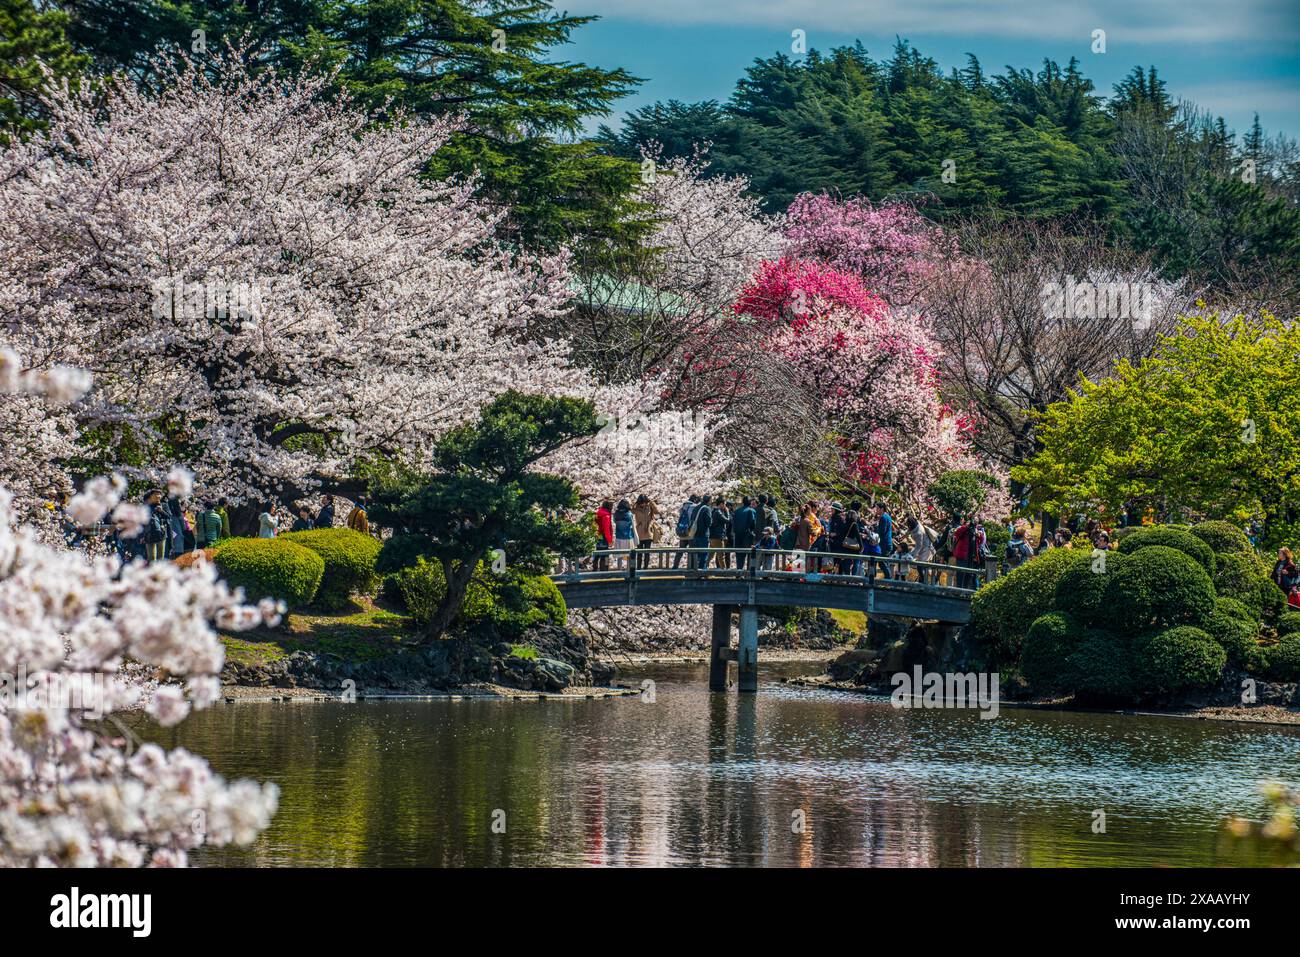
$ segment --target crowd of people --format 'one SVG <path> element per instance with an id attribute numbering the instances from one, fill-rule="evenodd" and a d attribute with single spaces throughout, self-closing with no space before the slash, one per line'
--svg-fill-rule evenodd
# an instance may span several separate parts
<path id="1" fill-rule="evenodd" d="M 93 528 L 80 528 L 63 513 L 62 518 L 63 536 L 70 547 L 78 547 L 86 543 L 89 537 L 101 537 L 104 544 L 125 562 L 140 558 L 150 562 L 177 558 L 187 553 L 214 547 L 219 541 L 232 536 L 228 500 L 224 498 L 185 498 L 168 494 L 163 488 L 151 488 L 140 501 L 147 513 L 141 533 L 132 536 L 120 535 L 107 516 Z M 294 513 L 272 501 L 261 502 L 257 516 L 257 538 L 274 538 L 283 531 L 295 532 L 336 527 L 335 496 L 322 493 L 315 511 L 309 504 L 300 504 Z M 365 498 L 357 498 L 344 523 L 347 528 L 369 534 L 370 528 Z M 62 513 L 60 507 L 51 502 L 48 507 Z"/>
<path id="2" fill-rule="evenodd" d="M 1031 525 L 1022 518 L 1009 523 L 995 539 L 1006 541 L 1000 549 L 991 545 L 987 527 L 974 515 L 956 515 L 937 528 L 910 514 L 898 525 L 887 502 L 802 502 L 784 519 L 776 495 L 740 496 L 693 494 L 668 516 L 649 497 L 602 502 L 595 514 L 597 546 L 591 561 L 594 570 L 626 569 L 630 555 L 637 568 L 649 568 L 655 544 L 688 550 L 662 554 L 661 562 L 680 569 L 685 558 L 688 569 L 745 568 L 749 561 L 760 562 L 760 568 L 888 578 L 915 578 L 975 588 L 979 570 L 992 560 L 1007 572 L 1053 549 L 1084 549 L 1091 553 L 1111 551 L 1115 546 L 1114 532 L 1099 519 L 1078 515 L 1053 530 L 1039 529 L 1036 545 L 1031 543 Z M 1272 575 L 1292 605 L 1300 609 L 1300 573 L 1290 551 L 1283 548 Z M 1155 518 L 1146 516 L 1141 524 L 1151 524 Z M 933 566 L 951 566 L 951 573 Z"/>
<path id="3" fill-rule="evenodd" d="M 776 495 L 736 496 L 693 494 L 667 517 L 658 505 L 643 494 L 635 502 L 606 500 L 596 511 L 597 550 L 592 560 L 595 569 L 626 568 L 630 556 L 638 568 L 649 567 L 656 542 L 688 550 L 671 552 L 672 567 L 681 568 L 684 557 L 690 569 L 745 567 L 755 560 L 765 569 L 820 571 L 888 578 L 905 576 L 912 563 L 934 563 L 946 548 L 957 561 L 977 568 L 979 532 L 977 527 L 963 522 L 941 532 L 910 515 L 898 526 L 887 502 L 803 502 L 783 519 L 783 508 Z"/>

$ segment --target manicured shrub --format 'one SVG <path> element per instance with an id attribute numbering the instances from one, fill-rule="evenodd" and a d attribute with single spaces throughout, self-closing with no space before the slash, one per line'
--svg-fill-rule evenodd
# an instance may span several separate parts
<path id="1" fill-rule="evenodd" d="M 426 536 L 415 534 L 401 534 L 393 536 L 383 543 L 375 564 L 375 570 L 382 577 L 413 566 L 419 558 L 428 556 L 430 541 Z"/>
<path id="2" fill-rule="evenodd" d="M 1188 531 L 1167 526 L 1152 526 L 1138 528 L 1119 542 L 1118 551 L 1124 554 L 1131 554 L 1139 550 L 1153 546 L 1162 546 L 1174 548 L 1187 554 L 1201 564 L 1208 574 L 1213 574 L 1215 569 L 1215 556 L 1210 546 Z"/>
<path id="3" fill-rule="evenodd" d="M 1149 692 L 1169 694 L 1209 690 L 1216 685 L 1220 679 L 1227 661 L 1226 651 L 1204 630 L 1190 626 L 1180 626 L 1163 630 L 1140 638 L 1135 645 L 1134 653 Z"/>
<path id="4" fill-rule="evenodd" d="M 1285 596 L 1272 580 L 1261 559 L 1253 553 L 1229 553 L 1218 555 L 1213 583 L 1220 597 L 1230 597 L 1239 600 L 1261 618 L 1271 618 L 1282 612 L 1285 605 Z"/>
<path id="5" fill-rule="evenodd" d="M 1127 555 L 1115 569 L 1106 573 L 1109 584 L 1106 597 L 1105 615 L 1110 627 L 1121 633 L 1132 634 L 1184 624 L 1197 624 L 1212 611 L 1215 599 L 1214 586 L 1205 568 L 1185 552 L 1165 545 L 1149 545 Z"/>
<path id="6" fill-rule="evenodd" d="M 233 587 L 242 587 L 248 600 L 255 601 L 267 597 L 284 601 L 291 609 L 300 609 L 311 603 L 321 583 L 325 570 L 325 561 L 312 550 L 284 538 L 263 539 L 257 538 L 233 538 L 225 541 L 216 550 L 214 560 L 220 575 Z"/>
<path id="7" fill-rule="evenodd" d="M 1215 601 L 1215 611 L 1228 616 L 1258 626 L 1259 618 L 1255 612 L 1240 601 L 1234 598 L 1220 595 Z"/>
<path id="8" fill-rule="evenodd" d="M 1125 561 L 1127 557 L 1116 552 L 1108 552 L 1105 556 L 1104 566 L 1091 558 L 1090 552 L 1078 551 L 1082 559 L 1069 565 L 1059 579 L 1054 592 L 1054 608 L 1066 613 L 1083 625 L 1091 627 L 1102 625 L 1106 619 L 1106 603 L 1110 577 Z"/>
<path id="9" fill-rule="evenodd" d="M 1068 658 L 1068 668 L 1078 696 L 1084 699 L 1132 699 L 1141 692 L 1141 680 L 1129 642 L 1123 636 L 1104 629 L 1086 629 Z"/>
<path id="10" fill-rule="evenodd" d="M 1254 549 L 1244 531 L 1231 523 L 1224 521 L 1213 520 L 1199 523 L 1191 527 L 1191 533 L 1204 542 L 1217 554 L 1234 553 L 1253 553 Z"/>
<path id="11" fill-rule="evenodd" d="M 1057 584 L 1064 572 L 1074 563 L 1087 560 L 1087 553 L 1066 549 L 1053 549 L 1039 556 L 979 589 L 973 597 L 971 607 L 971 625 L 973 636 L 991 665 L 1019 660 L 1021 646 L 1029 627 L 1036 617 L 1051 610 Z"/>
<path id="12" fill-rule="evenodd" d="M 1035 693 L 1071 693 L 1077 689 L 1077 680 L 1071 669 L 1071 656 L 1083 633 L 1083 628 L 1069 615 L 1059 612 L 1052 612 L 1035 619 L 1024 640 L 1021 658 L 1021 673 Z"/>
<path id="13" fill-rule="evenodd" d="M 1300 681 L 1300 634 L 1292 633 L 1282 637 L 1279 643 L 1266 650 L 1266 677 L 1271 680 L 1287 682 Z"/>
<path id="14" fill-rule="evenodd" d="M 487 617 L 500 636 L 509 640 L 516 640 L 530 628 L 545 624 L 564 625 L 567 618 L 567 609 L 557 586 L 546 576 L 525 574 L 511 570 L 493 582 L 493 603 Z"/>
<path id="15" fill-rule="evenodd" d="M 1278 617 L 1276 626 L 1279 636 L 1283 636 L 1296 633 L 1300 633 L 1300 611 L 1295 612 L 1286 612 Z"/>
<path id="16" fill-rule="evenodd" d="M 1255 621 L 1243 620 L 1224 607 L 1225 603 L 1241 605 L 1231 599 L 1218 599 L 1214 609 L 1201 623 L 1201 628 L 1213 638 L 1226 652 L 1228 664 L 1234 668 L 1259 669 L 1263 663 L 1263 657 L 1258 640 L 1259 624 Z"/>
<path id="17" fill-rule="evenodd" d="M 325 572 L 314 603 L 318 606 L 327 609 L 338 609 L 346 607 L 354 594 L 371 594 L 377 587 L 376 561 L 381 549 L 380 543 L 369 535 L 346 528 L 331 528 L 284 534 L 279 539 L 298 544 L 315 552 L 325 561 Z"/>

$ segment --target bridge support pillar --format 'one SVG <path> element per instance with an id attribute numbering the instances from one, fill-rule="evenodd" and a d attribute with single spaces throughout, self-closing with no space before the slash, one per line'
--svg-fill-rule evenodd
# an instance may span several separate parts
<path id="1" fill-rule="evenodd" d="M 709 691 L 726 691 L 727 687 L 731 626 L 731 616 L 734 606 L 728 605 L 713 604 L 711 652 L 709 671 Z"/>
<path id="2" fill-rule="evenodd" d="M 738 665 L 738 691 L 743 692 L 758 692 L 758 642 L 757 638 L 758 628 L 758 610 L 756 605 L 743 605 L 740 609 L 740 637 L 737 657 Z"/>

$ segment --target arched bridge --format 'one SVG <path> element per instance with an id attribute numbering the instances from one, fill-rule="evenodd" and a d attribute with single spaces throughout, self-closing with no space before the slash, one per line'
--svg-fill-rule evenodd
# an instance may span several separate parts
<path id="1" fill-rule="evenodd" d="M 853 554 L 751 549 L 659 547 L 596 551 L 587 569 L 572 565 L 552 575 L 568 607 L 704 604 L 713 605 L 712 651 L 710 659 L 710 690 L 726 690 L 728 660 L 738 662 L 738 689 L 743 692 L 757 691 L 758 613 L 759 606 L 797 606 L 860 611 L 870 615 L 888 615 L 963 624 L 970 619 L 970 597 L 979 586 L 996 575 L 996 560 L 977 568 Z M 739 647 L 730 648 L 731 616 L 739 611 Z"/>

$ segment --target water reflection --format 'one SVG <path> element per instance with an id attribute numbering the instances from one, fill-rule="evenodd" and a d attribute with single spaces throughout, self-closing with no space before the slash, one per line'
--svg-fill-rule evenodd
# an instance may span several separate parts
<path id="1" fill-rule="evenodd" d="M 886 701 L 766 683 L 757 696 L 709 695 L 704 667 L 689 666 L 640 670 L 625 679 L 655 678 L 655 700 L 509 702 L 238 703 L 195 715 L 178 729 L 152 731 L 153 739 L 205 753 L 222 774 L 278 781 L 283 804 L 272 828 L 250 849 L 205 851 L 199 862 L 238 865 L 748 865 L 819 866 L 1176 865 L 1254 863 L 1217 831 L 1225 814 L 1260 807 L 1254 785 L 1264 776 L 1300 780 L 1300 733 L 1291 729 L 1112 715 L 1004 711 L 996 721 L 980 720 L 977 712 L 894 710 Z M 1106 811 L 1107 833 L 1092 833 L 1093 810 Z M 505 822 L 505 833 L 493 832 L 494 815 Z"/>

